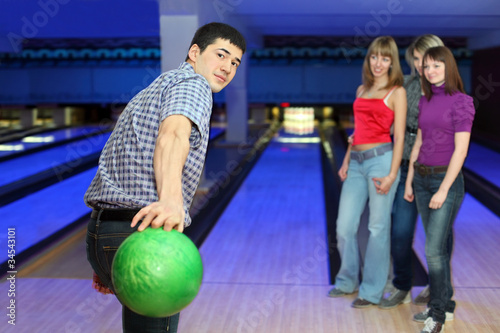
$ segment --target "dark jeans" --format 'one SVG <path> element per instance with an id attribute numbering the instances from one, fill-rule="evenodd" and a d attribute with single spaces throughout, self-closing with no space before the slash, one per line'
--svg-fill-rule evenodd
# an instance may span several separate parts
<path id="1" fill-rule="evenodd" d="M 411 290 L 413 277 L 412 257 L 415 228 L 418 215 L 416 200 L 409 202 L 404 199 L 405 185 L 409 166 L 405 165 L 400 168 L 401 174 L 394 201 L 392 213 L 391 240 L 391 254 L 393 262 L 393 271 L 394 275 L 393 282 L 394 287 L 400 290 L 407 291 Z M 448 253 L 452 254 L 453 240 L 453 233 L 450 232 L 448 242 Z"/>
<path id="2" fill-rule="evenodd" d="M 114 256 L 121 243 L 133 232 L 137 229 L 138 225 L 134 228 L 130 228 L 130 222 L 118 221 L 104 221 L 91 219 L 88 225 L 87 238 L 87 257 L 94 271 L 103 283 L 113 290 L 111 279 L 111 267 Z M 179 314 L 164 318 L 153 318 L 140 315 L 134 312 L 125 306 L 122 307 L 122 314 L 123 332 L 130 333 L 156 333 L 165 332 L 176 333 L 179 319 Z"/>
<path id="3" fill-rule="evenodd" d="M 413 241 L 418 212 L 415 201 L 409 202 L 404 199 L 405 186 L 408 170 L 408 166 L 401 166 L 400 171 L 400 180 L 396 192 L 392 212 L 391 241 L 391 254 L 393 262 L 393 269 L 394 275 L 393 284 L 398 290 L 409 291 L 412 286 L 413 275 L 412 264 Z"/>
<path id="4" fill-rule="evenodd" d="M 437 191 L 445 176 L 445 173 L 434 174 L 423 176 L 416 172 L 414 179 L 414 191 L 418 210 L 421 216 L 426 236 L 425 252 L 429 271 L 430 291 L 430 315 L 436 322 L 445 323 L 445 312 L 453 312 L 456 306 L 455 302 L 451 299 L 453 295 L 453 288 L 451 282 L 450 257 L 451 257 L 450 246 L 450 238 L 453 231 L 453 224 L 464 197 L 464 184 L 462 172 L 460 172 L 450 189 L 449 189 L 447 197 L 441 208 L 437 209 L 432 209 L 428 207 L 431 198 Z"/>

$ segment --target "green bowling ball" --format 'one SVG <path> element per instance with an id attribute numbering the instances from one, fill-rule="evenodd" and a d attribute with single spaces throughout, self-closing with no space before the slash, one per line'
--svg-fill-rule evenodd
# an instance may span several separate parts
<path id="1" fill-rule="evenodd" d="M 148 228 L 141 232 L 135 232 L 127 238 L 120 246 L 114 258 L 112 266 L 112 280 L 116 295 L 122 304 L 139 314 L 151 317 L 166 317 L 178 313 L 192 302 L 196 296 L 202 283 L 203 269 L 201 257 L 197 248 L 187 236 L 175 230 L 165 231 L 160 228 Z"/>

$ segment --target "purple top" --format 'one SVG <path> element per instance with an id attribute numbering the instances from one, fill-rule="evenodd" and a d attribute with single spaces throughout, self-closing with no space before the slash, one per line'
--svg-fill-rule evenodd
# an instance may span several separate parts
<path id="1" fill-rule="evenodd" d="M 474 117 L 475 111 L 473 103 L 473 99 L 469 96 L 460 92 L 456 92 L 451 96 L 445 93 L 445 83 L 441 86 L 437 87 L 432 84 L 432 90 L 433 94 L 430 101 L 424 96 L 420 99 L 419 106 L 420 111 L 419 116 L 419 127 L 422 133 L 422 144 L 418 158 L 418 163 L 430 166 L 441 166 L 448 165 L 455 148 L 454 143 L 454 136 L 456 132 L 470 132 Z"/>

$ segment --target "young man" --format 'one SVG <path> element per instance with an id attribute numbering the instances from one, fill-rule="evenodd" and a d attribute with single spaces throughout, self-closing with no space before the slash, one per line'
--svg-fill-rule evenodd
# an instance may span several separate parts
<path id="1" fill-rule="evenodd" d="M 179 68 L 162 74 L 152 83 L 133 98 L 120 116 L 114 130 L 101 154 L 98 171 L 84 197 L 86 204 L 93 209 L 87 235 L 87 251 L 88 259 L 97 276 L 96 282 L 98 286 L 113 290 L 111 279 L 111 264 L 117 249 L 127 236 L 137 230 L 141 231 L 148 227 L 182 231 L 191 222 L 189 211 L 202 171 L 209 137 L 209 125 L 212 108 L 212 94 L 221 91 L 234 77 L 246 48 L 244 37 L 231 26 L 220 23 L 210 23 L 198 29 L 194 36 L 185 61 Z M 179 314 L 166 318 L 150 318 L 139 315 L 124 306 L 122 314 L 124 332 L 177 332 Z"/>

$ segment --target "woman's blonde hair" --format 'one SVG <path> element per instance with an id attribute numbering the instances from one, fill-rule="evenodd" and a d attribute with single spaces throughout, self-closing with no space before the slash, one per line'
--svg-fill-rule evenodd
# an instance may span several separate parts
<path id="1" fill-rule="evenodd" d="M 426 34 L 418 37 L 413 41 L 407 49 L 405 55 L 406 61 L 411 69 L 411 75 L 413 76 L 417 74 L 414 64 L 414 58 L 413 53 L 415 49 L 422 55 L 424 55 L 426 51 L 430 48 L 441 46 L 444 46 L 444 44 L 438 36 L 430 34 Z"/>
<path id="2" fill-rule="evenodd" d="M 383 88 L 391 88 L 394 86 L 403 86 L 403 73 L 400 65 L 398 48 L 393 38 L 389 36 L 382 36 L 375 39 L 370 45 L 364 60 L 363 67 L 363 85 L 367 88 L 371 88 L 374 83 L 374 77 L 370 67 L 370 59 L 371 55 L 376 55 L 380 54 L 382 56 L 391 58 L 391 66 L 388 73 L 389 77 L 387 85 Z"/>

